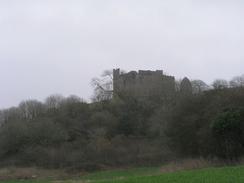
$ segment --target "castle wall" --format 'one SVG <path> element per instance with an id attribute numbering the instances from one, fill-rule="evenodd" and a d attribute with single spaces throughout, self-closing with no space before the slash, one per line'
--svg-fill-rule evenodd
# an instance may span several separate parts
<path id="1" fill-rule="evenodd" d="M 174 77 L 170 76 L 163 75 L 163 71 L 159 70 L 155 71 L 146 71 L 140 70 L 139 72 L 133 71 L 130 72 L 125 74 L 121 74 L 119 69 L 115 70 L 114 71 L 114 90 L 115 94 L 122 93 L 122 94 L 131 95 L 138 97 L 160 96 L 164 97 L 169 96 L 175 93 L 175 81 Z"/>

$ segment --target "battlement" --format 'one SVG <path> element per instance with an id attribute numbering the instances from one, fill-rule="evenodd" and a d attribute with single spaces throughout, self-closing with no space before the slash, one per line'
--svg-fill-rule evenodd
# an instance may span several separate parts
<path id="1" fill-rule="evenodd" d="M 136 71 L 131 71 L 127 73 L 122 73 L 121 74 L 120 69 L 114 69 L 113 72 L 115 77 L 115 75 L 118 77 L 122 76 L 120 77 L 133 76 L 131 77 L 137 76 L 141 77 L 146 76 L 161 76 L 168 77 L 173 79 L 174 77 L 172 76 L 164 75 L 163 70 L 158 70 L 154 71 L 148 70 L 139 70 L 138 72 Z"/>
<path id="2" fill-rule="evenodd" d="M 127 73 L 122 73 L 121 74 L 120 69 L 114 69 L 113 72 L 114 93 L 122 93 L 136 96 L 140 97 L 155 96 L 169 96 L 175 93 L 175 77 L 171 76 L 164 75 L 163 70 L 159 70 L 153 71 L 147 70 L 131 71 Z"/>

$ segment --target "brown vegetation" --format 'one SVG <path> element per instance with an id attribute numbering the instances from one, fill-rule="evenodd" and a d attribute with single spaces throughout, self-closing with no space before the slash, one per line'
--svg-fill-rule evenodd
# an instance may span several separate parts
<path id="1" fill-rule="evenodd" d="M 28 168 L 20 167 L 8 167 L 0 169 L 0 181 L 5 180 L 16 180 L 35 179 L 50 179 L 54 180 L 63 179 L 68 179 L 68 178 L 81 176 L 85 174 L 85 172 L 69 172 L 68 170 L 60 169 L 44 169 L 33 167 L 26 167 Z"/>

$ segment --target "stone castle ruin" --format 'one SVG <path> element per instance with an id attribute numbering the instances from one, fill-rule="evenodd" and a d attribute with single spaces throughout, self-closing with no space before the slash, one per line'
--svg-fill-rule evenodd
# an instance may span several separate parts
<path id="1" fill-rule="evenodd" d="M 120 69 L 114 69 L 113 72 L 113 86 L 114 94 L 122 94 L 134 96 L 139 97 L 154 97 L 152 96 L 163 98 L 170 98 L 175 96 L 176 90 L 175 78 L 172 76 L 165 75 L 162 70 L 150 71 L 151 70 L 144 71 L 146 70 L 133 71 L 126 73 L 122 73 L 121 74 Z M 186 78 L 185 77 L 181 83 L 181 87 L 180 90 L 185 93 L 188 92 L 188 93 L 192 91 L 191 85 L 190 81 Z"/>

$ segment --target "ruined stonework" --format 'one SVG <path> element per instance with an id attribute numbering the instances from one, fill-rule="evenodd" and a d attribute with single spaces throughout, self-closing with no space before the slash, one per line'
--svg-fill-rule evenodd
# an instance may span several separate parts
<path id="1" fill-rule="evenodd" d="M 187 95 L 192 94 L 192 85 L 189 79 L 185 77 L 181 82 L 180 87 L 180 91 L 183 95 Z"/>
<path id="2" fill-rule="evenodd" d="M 162 70 L 150 71 L 139 70 L 138 72 L 134 71 L 132 71 L 128 73 L 122 73 L 121 74 L 120 69 L 114 69 L 113 72 L 113 81 L 114 95 L 118 95 L 121 94 L 134 96 L 139 97 L 154 97 L 152 96 L 163 98 L 168 98 L 172 97 L 175 93 L 176 92 L 175 87 L 175 77 L 171 76 L 164 75 Z"/>

